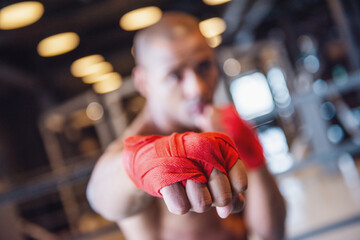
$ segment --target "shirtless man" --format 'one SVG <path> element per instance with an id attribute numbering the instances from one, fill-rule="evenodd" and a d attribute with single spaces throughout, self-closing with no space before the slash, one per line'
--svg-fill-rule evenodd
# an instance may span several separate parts
<path id="1" fill-rule="evenodd" d="M 130 146 L 125 152 L 123 139 L 130 136 L 140 136 L 161 135 L 165 138 L 175 132 L 180 133 L 191 132 L 189 136 L 197 137 L 204 132 L 226 132 L 222 118 L 223 110 L 212 105 L 212 100 L 219 73 L 215 60 L 214 52 L 207 44 L 206 40 L 199 31 L 197 18 L 181 13 L 165 13 L 160 21 L 148 28 L 138 32 L 135 38 L 135 53 L 136 65 L 133 71 L 133 78 L 136 88 L 147 100 L 146 106 L 124 133 L 124 137 L 111 144 L 97 163 L 90 179 L 87 191 L 89 201 L 94 210 L 109 220 L 117 222 L 125 236 L 129 240 L 218 240 L 245 239 L 248 232 L 254 233 L 263 239 L 282 239 L 284 234 L 285 207 L 283 199 L 275 183 L 264 162 L 261 148 L 254 133 L 241 119 L 237 120 L 244 127 L 234 136 L 239 136 L 237 148 L 244 153 L 244 159 L 236 161 L 229 169 L 220 171 L 221 166 L 212 168 L 204 181 L 197 181 L 191 178 L 163 186 L 157 191 L 155 178 L 143 178 L 143 168 L 156 159 L 145 155 L 156 146 L 151 137 L 139 145 L 150 150 L 133 154 Z M 196 150 L 194 154 L 206 154 L 214 150 L 204 145 L 200 147 L 201 151 Z M 224 140 L 226 147 L 225 154 L 232 151 L 230 141 Z M 160 157 L 162 167 L 168 163 Z M 224 156 L 224 165 L 230 160 Z M 172 147 L 164 146 L 169 152 Z M 245 210 L 240 214 L 244 206 L 246 200 Z M 186 151 L 194 147 L 189 145 Z M 149 187 L 156 189 L 150 192 Z M 163 178 L 167 181 L 165 172 Z M 144 173 L 150 172 L 145 168 Z M 186 134 L 180 136 L 186 138 Z"/>

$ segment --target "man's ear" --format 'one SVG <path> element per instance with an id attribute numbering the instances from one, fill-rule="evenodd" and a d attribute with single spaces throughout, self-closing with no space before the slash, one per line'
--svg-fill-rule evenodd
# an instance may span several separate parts
<path id="1" fill-rule="evenodd" d="M 146 70 L 141 66 L 135 66 L 132 71 L 132 76 L 134 83 L 135 87 L 139 92 L 142 96 L 146 97 L 147 95 L 147 87 L 146 74 Z"/>

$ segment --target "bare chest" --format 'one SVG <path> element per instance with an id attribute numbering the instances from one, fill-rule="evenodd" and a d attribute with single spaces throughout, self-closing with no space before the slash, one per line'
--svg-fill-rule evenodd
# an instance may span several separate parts
<path id="1" fill-rule="evenodd" d="M 175 215 L 169 212 L 162 199 L 157 199 L 151 206 L 141 213 L 120 222 L 120 226 L 127 240 L 137 240 L 141 239 L 146 240 L 240 240 L 245 239 L 245 230 L 242 218 L 236 217 L 230 217 L 224 220 L 218 217 L 214 208 L 207 212 L 201 214 L 190 212 L 182 216 Z"/>
<path id="2" fill-rule="evenodd" d="M 207 212 L 199 214 L 199 213 L 190 212 L 184 215 L 179 216 L 173 214 L 168 211 L 164 203 L 161 200 L 159 212 L 160 216 L 159 220 L 159 235 L 161 240 L 204 240 L 234 240 L 243 239 L 243 232 L 240 236 L 236 236 L 236 229 L 232 230 L 226 223 L 226 221 L 222 220 L 218 217 L 214 208 Z"/>

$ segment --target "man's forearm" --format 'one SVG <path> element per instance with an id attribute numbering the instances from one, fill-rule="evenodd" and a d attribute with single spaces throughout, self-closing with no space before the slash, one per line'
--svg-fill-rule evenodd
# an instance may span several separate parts
<path id="1" fill-rule="evenodd" d="M 263 239 L 283 239 L 284 235 L 284 225 L 286 214 L 285 202 L 278 189 L 274 179 L 265 166 L 256 170 L 250 171 L 248 174 L 249 185 L 246 197 L 246 207 L 245 212 L 247 223 L 249 226 L 250 230 Z"/>
<path id="2" fill-rule="evenodd" d="M 119 151 L 108 151 L 99 160 L 94 169 L 87 188 L 87 197 L 93 209 L 104 217 L 113 221 L 117 221 L 133 215 L 141 211 L 146 208 L 153 198 L 142 190 L 136 188 L 127 175 L 123 168 Z"/>

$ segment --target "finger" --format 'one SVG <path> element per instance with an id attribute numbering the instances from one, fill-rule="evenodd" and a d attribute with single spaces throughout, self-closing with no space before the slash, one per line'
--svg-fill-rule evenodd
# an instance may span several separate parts
<path id="1" fill-rule="evenodd" d="M 180 215 L 184 214 L 188 212 L 190 208 L 190 204 L 185 191 L 184 187 L 179 183 L 176 183 L 169 185 L 161 189 L 160 190 L 161 195 L 162 194 L 164 201 L 167 207 L 170 212 L 175 214 Z"/>
<path id="2" fill-rule="evenodd" d="M 238 160 L 237 161 L 231 169 L 229 173 L 229 178 L 230 182 L 233 192 L 233 194 L 244 193 L 247 188 L 248 183 L 247 180 L 247 176 L 245 167 L 242 161 Z"/>
<path id="3" fill-rule="evenodd" d="M 210 209 L 212 203 L 212 199 L 208 188 L 206 184 L 202 183 L 196 181 L 188 180 L 186 184 L 186 193 L 191 206 L 191 210 L 195 212 L 202 213 Z"/>
<path id="4" fill-rule="evenodd" d="M 238 213 L 242 211 L 243 211 L 243 210 L 245 206 L 245 198 L 243 194 L 241 193 L 240 193 L 233 197 L 232 204 L 231 214 L 232 213 Z"/>
<path id="5" fill-rule="evenodd" d="M 214 205 L 218 207 L 222 207 L 226 206 L 231 202 L 232 198 L 232 193 L 230 183 L 226 175 L 217 169 L 214 168 L 211 173 L 209 177 L 208 185 L 212 198 Z"/>
<path id="6" fill-rule="evenodd" d="M 232 203 L 229 203 L 229 204 L 223 207 L 216 207 L 216 209 L 218 216 L 224 219 L 228 217 L 230 214 L 232 210 Z"/>
<path id="7" fill-rule="evenodd" d="M 209 104 L 204 107 L 203 115 L 205 115 L 207 117 L 211 117 L 215 112 L 215 107 L 213 105 Z"/>
<path id="8" fill-rule="evenodd" d="M 242 193 L 240 193 L 235 195 L 230 203 L 224 207 L 216 207 L 217 214 L 222 218 L 224 219 L 228 217 L 231 213 L 237 213 L 241 212 L 244 209 L 245 205 L 245 199 Z"/>
<path id="9" fill-rule="evenodd" d="M 213 106 L 208 104 L 208 105 L 205 106 L 202 113 L 198 114 L 195 118 L 195 125 L 200 129 L 203 131 L 213 131 L 212 117 L 214 114 L 214 108 Z"/>
<path id="10" fill-rule="evenodd" d="M 210 123 L 208 118 L 202 114 L 198 114 L 200 115 L 196 115 L 194 121 L 195 119 L 195 124 L 200 130 L 205 131 L 209 130 L 210 126 Z"/>

